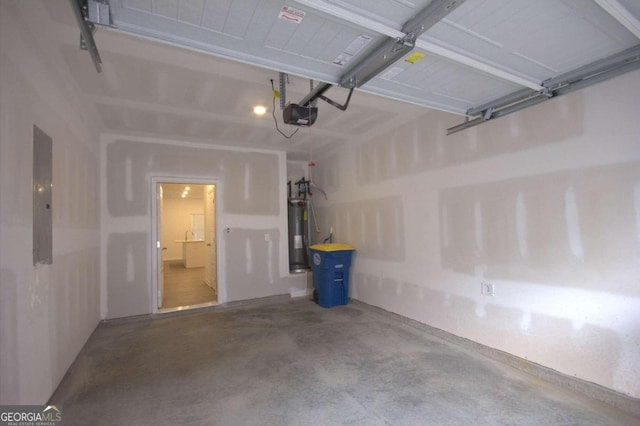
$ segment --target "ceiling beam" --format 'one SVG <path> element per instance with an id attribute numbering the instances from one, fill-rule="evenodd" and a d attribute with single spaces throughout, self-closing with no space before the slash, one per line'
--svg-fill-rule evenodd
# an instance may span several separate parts
<path id="1" fill-rule="evenodd" d="M 593 0 L 602 8 L 628 30 L 635 35 L 636 38 L 640 39 L 640 20 L 629 12 L 618 0 Z"/>
<path id="2" fill-rule="evenodd" d="M 488 74 L 506 81 L 538 91 L 544 90 L 538 82 L 528 79 L 522 77 L 509 70 L 500 69 L 490 64 L 475 59 L 470 56 L 445 48 L 424 40 L 417 39 L 414 46 L 435 55 L 443 57 L 449 60 L 469 67 Z M 329 2 L 325 0 L 294 0 L 297 2 L 318 11 L 326 13 L 330 15 L 367 29 L 394 39 L 402 39 L 408 35 L 401 30 L 371 19 Z"/>

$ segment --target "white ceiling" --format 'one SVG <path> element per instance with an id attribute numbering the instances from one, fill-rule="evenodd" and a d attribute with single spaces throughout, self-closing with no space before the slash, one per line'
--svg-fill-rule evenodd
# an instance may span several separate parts
<path id="1" fill-rule="evenodd" d="M 400 72 L 391 78 L 376 77 L 355 93 L 348 109 L 344 113 L 319 100 L 319 118 L 312 128 L 303 128 L 289 141 L 273 128 L 271 78 L 278 85 L 278 71 L 290 72 L 286 101 L 297 102 L 310 91 L 308 77 L 327 82 L 337 82 L 349 66 L 339 67 L 331 62 L 362 34 L 373 40 L 350 60 L 355 62 L 385 38 L 384 31 L 398 31 L 404 23 L 431 0 L 302 0 L 286 2 L 279 0 L 110 0 L 113 21 L 118 30 L 98 27 L 95 38 L 103 63 L 103 73 L 96 73 L 86 51 L 78 49 L 78 31 L 67 0 L 44 1 L 44 5 L 66 41 L 59 51 L 75 81 L 101 117 L 104 132 L 157 139 L 288 151 L 292 158 L 304 158 L 312 142 L 313 150 L 373 135 L 429 112 L 425 109 L 389 97 L 462 114 L 470 108 L 575 68 L 637 45 L 639 39 L 592 0 L 468 0 L 419 38 L 417 51 L 427 55 L 413 65 L 401 59 L 393 65 Z M 284 4 L 306 12 L 301 24 L 287 22 L 277 17 Z M 362 17 L 363 25 L 356 25 L 332 15 L 337 11 Z M 630 14 L 638 19 L 640 11 L 637 0 L 620 0 Z M 342 103 L 349 91 L 334 86 L 326 95 Z M 256 103 L 268 106 L 268 114 L 257 118 L 251 111 Z M 286 134 L 296 129 L 283 124 L 277 100 L 275 114 Z M 316 10 L 317 4 L 332 6 L 331 13 Z M 446 57 L 432 53 L 444 51 L 454 56 Z M 460 64 L 460 59 L 469 60 L 472 66 Z M 491 72 L 477 70 L 477 63 Z"/>

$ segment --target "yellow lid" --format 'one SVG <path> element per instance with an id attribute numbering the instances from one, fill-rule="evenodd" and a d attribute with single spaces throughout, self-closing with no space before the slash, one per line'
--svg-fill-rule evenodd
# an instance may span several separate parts
<path id="1" fill-rule="evenodd" d="M 329 243 L 325 244 L 316 244 L 309 247 L 314 250 L 329 252 L 335 251 L 356 250 L 353 246 L 341 243 Z"/>

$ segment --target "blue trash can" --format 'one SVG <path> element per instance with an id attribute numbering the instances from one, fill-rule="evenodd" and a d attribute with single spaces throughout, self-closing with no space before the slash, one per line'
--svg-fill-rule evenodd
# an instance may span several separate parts
<path id="1" fill-rule="evenodd" d="M 351 264 L 352 254 L 355 248 L 346 244 L 336 243 L 330 243 L 328 244 L 318 244 L 310 246 L 313 272 L 314 300 L 317 293 L 317 302 L 322 306 L 328 308 L 339 305 L 345 305 L 348 303 L 349 289 L 349 269 Z"/>

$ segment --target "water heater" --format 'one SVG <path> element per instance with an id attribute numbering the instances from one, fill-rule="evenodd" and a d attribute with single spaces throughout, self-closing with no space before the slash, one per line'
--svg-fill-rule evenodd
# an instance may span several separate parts
<path id="1" fill-rule="evenodd" d="M 289 246 L 289 266 L 290 272 L 304 272 L 310 270 L 309 253 L 308 249 L 309 241 L 309 225 L 308 202 L 305 198 L 290 198 L 288 201 L 288 214 Z"/>

